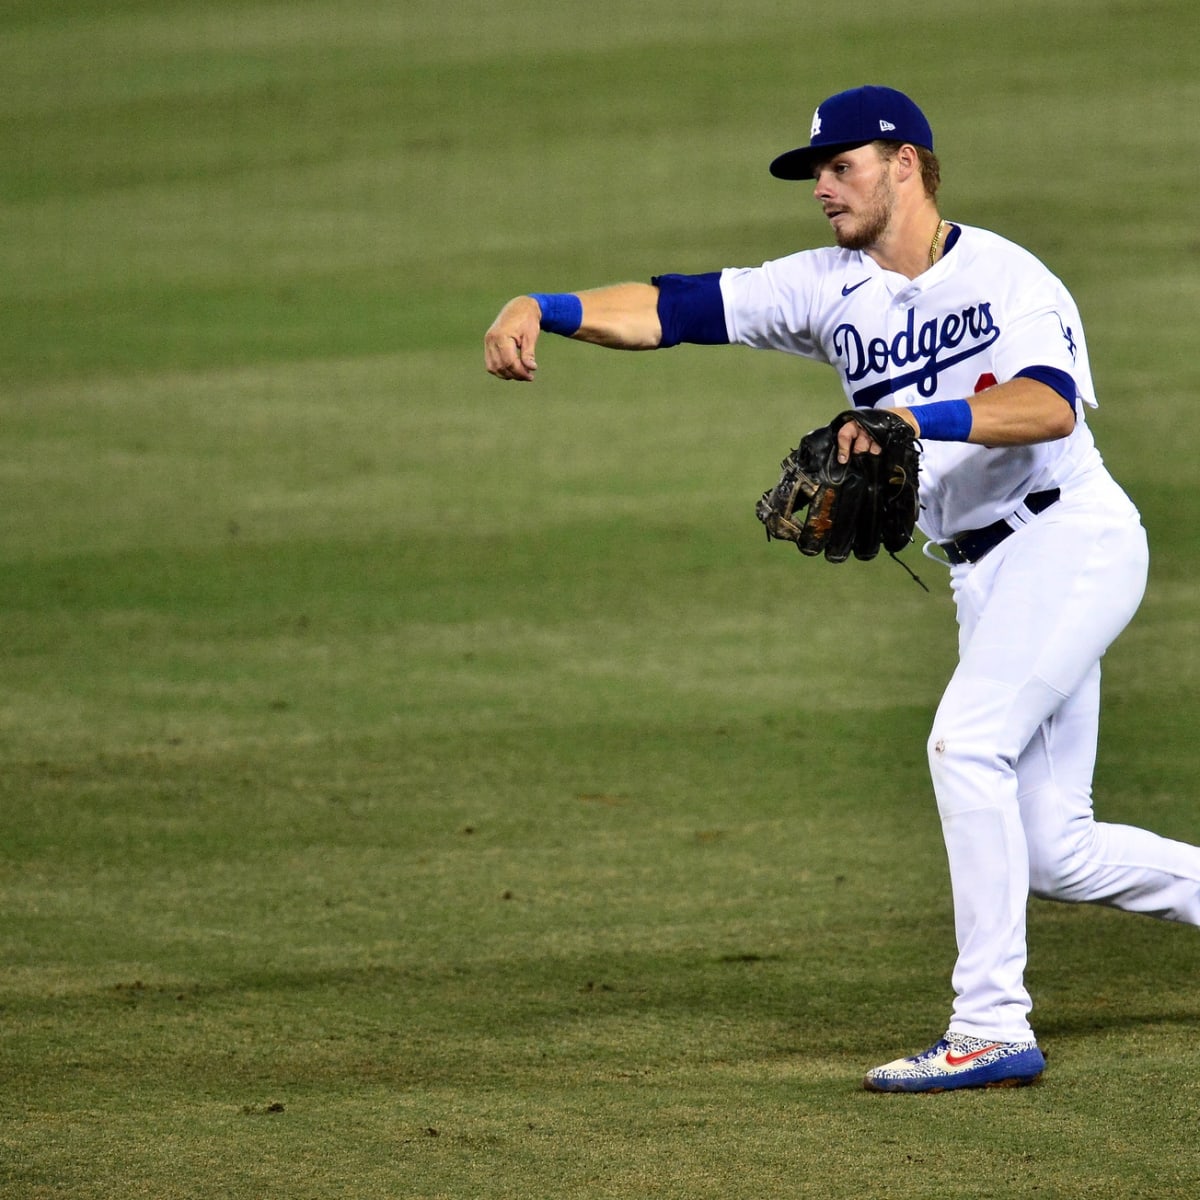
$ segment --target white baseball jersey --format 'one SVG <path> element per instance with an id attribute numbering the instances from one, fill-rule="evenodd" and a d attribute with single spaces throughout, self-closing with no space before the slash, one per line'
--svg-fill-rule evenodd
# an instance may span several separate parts
<path id="1" fill-rule="evenodd" d="M 1076 382 L 1076 426 L 1070 437 L 1037 445 L 992 448 L 957 442 L 923 442 L 920 526 L 929 538 L 941 541 L 1012 515 L 1027 494 L 1066 485 L 1102 465 L 1083 415 L 1085 406 L 1096 404 L 1081 321 L 1075 303 L 1062 283 L 1034 255 L 992 232 L 963 225 L 952 250 L 915 280 L 883 269 L 864 253 L 836 248 L 809 249 L 753 268 L 729 268 L 719 274 L 726 328 L 730 342 L 793 353 L 834 365 L 852 406 L 896 406 L 965 398 L 1034 366 L 1063 370 Z"/>

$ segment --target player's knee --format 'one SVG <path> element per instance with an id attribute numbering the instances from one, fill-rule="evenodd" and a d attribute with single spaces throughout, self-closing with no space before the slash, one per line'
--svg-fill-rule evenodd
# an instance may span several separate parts
<path id="1" fill-rule="evenodd" d="M 951 686 L 938 710 L 926 746 L 930 771 L 941 806 L 976 808 L 991 795 L 999 795 L 1011 781 L 1022 746 L 1027 739 L 1014 717 L 1012 690 L 999 684 L 983 681 Z"/>
<path id="2" fill-rule="evenodd" d="M 938 722 L 929 736 L 926 746 L 930 772 L 941 815 L 946 816 L 959 809 L 972 809 L 980 807 L 980 796 L 997 795 L 1002 789 L 997 786 L 997 781 L 1014 770 L 1012 758 L 999 752 L 991 740 L 969 730 L 957 727 L 951 722 Z"/>

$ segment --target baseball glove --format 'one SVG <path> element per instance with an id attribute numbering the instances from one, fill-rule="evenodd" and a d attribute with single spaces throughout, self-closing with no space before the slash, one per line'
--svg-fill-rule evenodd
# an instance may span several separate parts
<path id="1" fill-rule="evenodd" d="M 811 557 L 822 553 L 829 562 L 843 562 L 852 554 L 861 561 L 875 558 L 881 546 L 893 556 L 911 542 L 918 513 L 919 447 L 912 427 L 889 409 L 864 408 L 842 412 L 828 425 L 809 432 L 781 463 L 782 473 L 778 483 L 762 495 L 755 512 L 766 528 L 768 538 L 795 542 L 800 552 Z M 855 421 L 881 448 L 881 454 L 856 453 L 843 465 L 837 461 L 837 433 L 848 421 Z"/>

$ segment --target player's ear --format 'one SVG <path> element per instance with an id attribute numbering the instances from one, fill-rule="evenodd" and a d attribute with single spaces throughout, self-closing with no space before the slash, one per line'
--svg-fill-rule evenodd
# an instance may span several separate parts
<path id="1" fill-rule="evenodd" d="M 897 179 L 902 181 L 910 178 L 915 174 L 920 175 L 920 160 L 916 147 L 908 143 L 904 143 L 898 147 L 893 158 L 897 169 Z"/>

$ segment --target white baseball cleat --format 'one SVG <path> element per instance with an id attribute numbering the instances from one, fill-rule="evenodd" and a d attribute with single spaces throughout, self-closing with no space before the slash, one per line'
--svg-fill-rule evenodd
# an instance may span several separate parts
<path id="1" fill-rule="evenodd" d="M 1039 1078 L 1045 1067 L 1045 1059 L 1035 1041 L 1003 1042 L 952 1033 L 948 1033 L 932 1047 L 917 1056 L 899 1059 L 872 1069 L 864 1077 L 864 1088 L 878 1092 L 939 1092 L 953 1089 L 1010 1087 L 1030 1084 Z"/>

